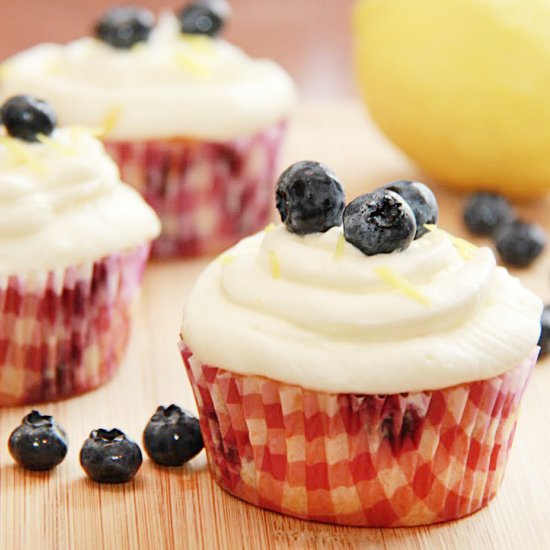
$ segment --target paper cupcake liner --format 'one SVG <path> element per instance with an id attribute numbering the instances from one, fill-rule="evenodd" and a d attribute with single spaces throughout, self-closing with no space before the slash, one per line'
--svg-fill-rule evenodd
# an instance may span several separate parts
<path id="1" fill-rule="evenodd" d="M 262 377 L 235 374 L 216 367 L 201 364 L 182 343 L 180 347 L 198 407 L 202 432 L 212 475 L 219 485 L 233 495 L 258 506 L 307 520 L 349 525 L 387 527 L 421 525 L 456 519 L 479 510 L 493 498 L 500 486 L 513 437 L 520 401 L 539 349 L 512 371 L 490 379 L 433 391 L 388 395 L 359 395 L 316 392 Z"/>
<path id="2" fill-rule="evenodd" d="M 242 238 L 263 228 L 271 219 L 275 174 L 280 147 L 286 124 L 280 123 L 257 134 L 221 143 L 182 139 L 139 142 L 105 141 L 106 149 L 120 167 L 122 179 L 137 189 L 158 214 L 162 225 L 162 235 L 153 243 L 152 254 L 156 257 L 187 256 L 217 252 L 230 246 Z"/>
<path id="3" fill-rule="evenodd" d="M 85 392 L 98 386 L 110 379 L 121 359 L 129 337 L 131 304 L 140 284 L 149 251 L 148 244 L 124 253 L 116 253 L 93 263 L 25 276 L 11 276 L 0 279 L 0 406 L 14 406 L 23 404 L 57 400 Z"/>

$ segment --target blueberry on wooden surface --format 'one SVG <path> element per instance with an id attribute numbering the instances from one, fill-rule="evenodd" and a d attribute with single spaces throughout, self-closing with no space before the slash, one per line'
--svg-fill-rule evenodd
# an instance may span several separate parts
<path id="1" fill-rule="evenodd" d="M 192 458 L 202 450 L 204 446 L 198 418 L 188 411 L 173 404 L 167 407 L 160 406 L 149 421 L 144 431 L 143 438 L 144 448 L 151 459 L 158 464 L 169 466 L 181 466 Z"/>
<path id="2" fill-rule="evenodd" d="M 110 430 L 100 429 L 92 431 L 89 437 L 84 443 L 80 452 L 80 463 L 87 475 L 94 481 L 102 483 L 122 483 L 130 481 L 134 478 L 142 464 L 142 454 L 138 445 L 117 428 Z"/>
<path id="3" fill-rule="evenodd" d="M 55 420 L 52 416 L 42 414 L 34 410 L 22 419 L 21 425 L 16 428 L 10 436 L 8 444 L 9 451 L 14 460 L 24 468 L 32 470 L 50 470 L 62 462 L 67 454 L 68 446 L 68 440 L 65 431 Z"/>

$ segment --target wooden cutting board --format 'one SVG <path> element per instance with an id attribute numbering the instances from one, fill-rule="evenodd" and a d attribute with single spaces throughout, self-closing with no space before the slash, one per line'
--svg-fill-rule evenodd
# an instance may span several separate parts
<path id="1" fill-rule="evenodd" d="M 522 413 L 504 482 L 496 499 L 484 510 L 461 521 L 425 528 L 381 529 L 344 528 L 306 522 L 263 511 L 229 496 L 211 482 L 203 452 L 186 467 L 174 469 L 161 468 L 146 459 L 134 483 L 118 486 L 97 485 L 86 479 L 78 463 L 79 447 L 92 429 L 118 427 L 140 442 L 145 424 L 158 405 L 174 403 L 196 409 L 176 345 L 182 308 L 192 284 L 209 259 L 149 264 L 127 356 L 118 375 L 109 385 L 90 394 L 57 404 L 40 405 L 39 410 L 54 415 L 70 434 L 70 451 L 64 463 L 51 473 L 29 473 L 14 465 L 5 447 L 10 433 L 30 408 L 0 410 L 0 550 L 34 549 L 104 549 L 223 548 L 231 549 L 312 548 L 438 548 L 456 549 L 550 548 L 550 360 L 539 363 L 523 402 Z M 322 161 L 332 167 L 345 183 L 348 198 L 386 182 L 402 178 L 426 179 L 374 129 L 357 101 L 326 102 L 301 104 L 294 119 L 281 166 L 306 158 Z M 441 227 L 464 235 L 461 219 L 463 197 L 433 186 L 441 207 Z M 550 299 L 550 253 L 546 253 L 531 269 L 516 273 L 545 300 Z M 526 217 L 544 223 L 550 232 L 549 199 L 519 208 Z"/>

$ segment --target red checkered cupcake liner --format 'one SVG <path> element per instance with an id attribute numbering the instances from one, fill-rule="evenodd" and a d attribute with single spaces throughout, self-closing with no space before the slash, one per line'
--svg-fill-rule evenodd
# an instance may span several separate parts
<path id="1" fill-rule="evenodd" d="M 152 256 L 159 257 L 189 256 L 218 252 L 232 245 L 244 237 L 260 230 L 271 220 L 275 176 L 279 152 L 286 124 L 282 122 L 256 134 L 224 142 L 212 142 L 182 139 L 142 141 L 105 141 L 106 149 L 120 167 L 122 179 L 137 189 L 158 214 L 162 225 L 162 235 L 153 243 Z"/>
<path id="2" fill-rule="evenodd" d="M 494 497 L 501 483 L 513 437 L 521 398 L 538 353 L 538 348 L 515 369 L 497 377 L 438 390 L 390 395 L 360 395 L 323 393 L 257 376 L 236 374 L 216 367 L 201 364 L 183 343 L 180 347 L 198 407 L 202 432 L 212 475 L 219 485 L 233 495 L 258 506 L 303 519 L 346 525 L 388 527 L 420 525 L 456 519 L 479 510 Z"/>
<path id="3" fill-rule="evenodd" d="M 123 253 L 115 253 L 93 263 L 24 276 L 11 276 L 0 279 L 0 406 L 15 406 L 23 404 L 57 400 L 82 393 L 97 387 L 110 379 L 123 355 L 129 335 L 131 306 L 141 281 L 150 246 L 147 244 Z"/>

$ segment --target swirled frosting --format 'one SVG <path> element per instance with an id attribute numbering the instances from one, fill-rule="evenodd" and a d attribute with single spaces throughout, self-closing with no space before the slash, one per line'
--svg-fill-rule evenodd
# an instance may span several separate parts
<path id="1" fill-rule="evenodd" d="M 104 151 L 103 145 L 86 131 L 75 128 L 56 129 L 51 136 L 37 143 L 29 143 L 7 136 L 4 130 L 0 130 L 0 275 L 21 274 L 71 266 L 93 261 L 116 251 L 121 251 L 143 244 L 157 236 L 160 229 L 158 219 L 152 210 L 134 190 L 120 181 L 117 167 Z"/>
<path id="2" fill-rule="evenodd" d="M 353 393 L 384 394 L 435 389 L 496 376 L 517 366 L 536 345 L 540 330 L 541 301 L 503 268 L 497 267 L 493 253 L 487 248 L 475 248 L 437 228 L 417 240 L 405 251 L 368 257 L 343 239 L 341 226 L 323 233 L 298 236 L 279 226 L 271 231 L 262 232 L 244 240 L 208 266 L 192 291 L 186 307 L 181 332 L 182 338 L 200 361 L 238 373 L 260 375 L 320 391 Z"/>
<path id="3" fill-rule="evenodd" d="M 1 88 L 2 97 L 31 92 L 52 104 L 62 124 L 82 124 L 92 127 L 108 127 L 110 139 L 137 139 L 183 137 L 223 140 L 255 132 L 286 117 L 294 104 L 295 89 L 287 73 L 272 61 L 251 59 L 239 49 L 222 40 L 203 36 L 180 34 L 176 17 L 164 13 L 146 43 L 140 43 L 128 50 L 118 50 L 94 38 L 86 37 L 64 45 L 42 44 L 16 55 L 3 64 Z"/>

